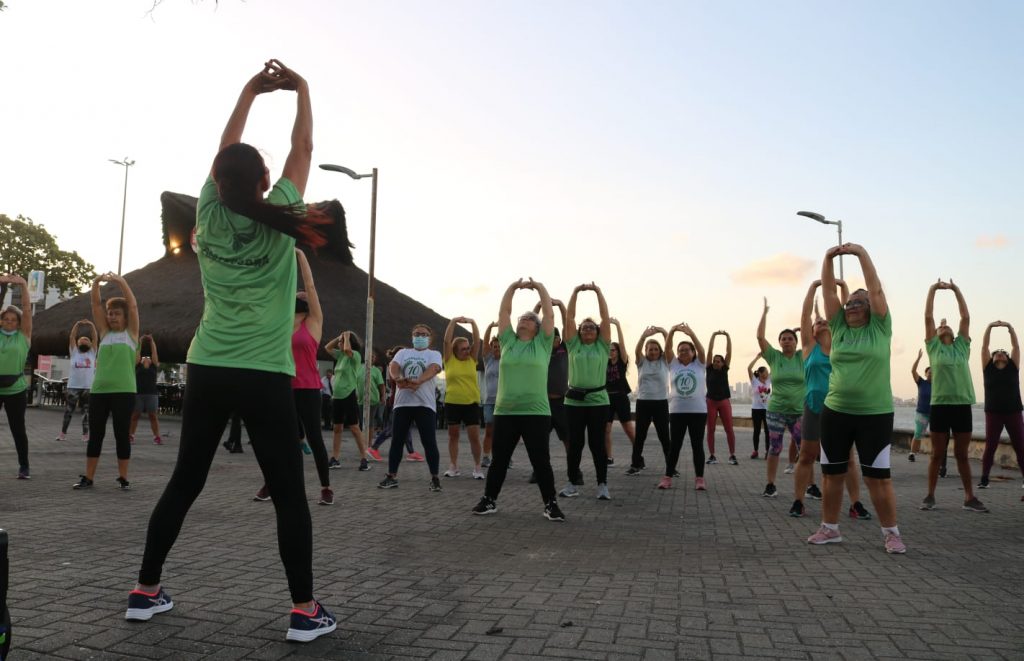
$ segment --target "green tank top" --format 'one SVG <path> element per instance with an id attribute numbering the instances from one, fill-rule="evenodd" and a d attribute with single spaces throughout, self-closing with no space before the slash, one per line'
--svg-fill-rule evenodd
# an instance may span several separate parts
<path id="1" fill-rule="evenodd" d="M 95 375 L 91 391 L 92 394 L 118 393 L 136 393 L 135 369 L 137 344 L 125 330 L 119 332 L 109 332 L 101 339 L 97 356 Z"/>
<path id="2" fill-rule="evenodd" d="M 29 351 L 29 343 L 25 335 L 20 330 L 10 335 L 0 333 L 0 375 L 21 375 L 12 385 L 0 389 L 0 395 L 4 396 L 17 394 L 27 389 L 27 381 L 24 375 L 24 369 Z"/>

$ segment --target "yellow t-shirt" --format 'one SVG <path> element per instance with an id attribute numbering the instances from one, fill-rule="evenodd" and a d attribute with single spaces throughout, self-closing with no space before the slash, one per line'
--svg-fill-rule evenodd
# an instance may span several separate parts
<path id="1" fill-rule="evenodd" d="M 477 363 L 472 357 L 462 361 L 454 356 L 444 361 L 444 367 L 446 383 L 445 403 L 450 404 L 480 404 L 480 394 L 477 373 Z"/>

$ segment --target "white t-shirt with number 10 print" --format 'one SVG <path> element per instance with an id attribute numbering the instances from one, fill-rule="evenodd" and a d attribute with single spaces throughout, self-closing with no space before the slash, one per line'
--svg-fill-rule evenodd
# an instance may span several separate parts
<path id="1" fill-rule="evenodd" d="M 436 365 L 442 368 L 442 356 L 440 352 L 429 349 L 421 350 L 406 348 L 399 351 L 391 361 L 398 364 L 402 376 L 409 378 L 417 378 L 427 370 L 430 365 Z M 436 378 L 432 378 L 415 389 L 401 388 L 397 389 L 394 402 L 394 408 L 407 407 L 425 407 L 436 411 Z"/>
<path id="2" fill-rule="evenodd" d="M 670 363 L 669 410 L 670 414 L 685 413 L 707 413 L 706 392 L 706 366 L 696 358 L 687 365 L 683 365 L 677 358 Z"/>

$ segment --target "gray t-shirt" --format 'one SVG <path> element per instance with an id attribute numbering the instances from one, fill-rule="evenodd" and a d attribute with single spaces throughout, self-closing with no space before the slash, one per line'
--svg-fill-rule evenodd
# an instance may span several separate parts
<path id="1" fill-rule="evenodd" d="M 559 345 L 558 349 L 553 351 L 549 363 L 547 394 L 551 395 L 564 396 L 568 389 L 569 373 L 569 358 L 568 351 L 564 343 Z"/>
<path id="2" fill-rule="evenodd" d="M 496 359 L 489 353 L 484 356 L 484 392 L 485 404 L 494 405 L 496 401 L 498 386 L 500 359 Z"/>
<path id="3" fill-rule="evenodd" d="M 637 400 L 666 400 L 668 396 L 668 386 L 669 368 L 667 363 L 662 359 L 652 362 L 641 357 L 638 363 L 638 381 Z"/>
<path id="4" fill-rule="evenodd" d="M 398 364 L 401 376 L 416 378 L 426 371 L 431 364 L 442 368 L 442 357 L 439 351 L 429 349 L 421 350 L 406 348 L 399 351 L 391 362 Z M 436 376 L 415 389 L 401 388 L 397 389 L 393 408 L 408 407 L 425 407 L 436 411 Z"/>

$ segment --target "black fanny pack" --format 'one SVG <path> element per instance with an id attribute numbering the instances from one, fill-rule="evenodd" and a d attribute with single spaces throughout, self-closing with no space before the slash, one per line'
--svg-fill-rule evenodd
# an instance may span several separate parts
<path id="1" fill-rule="evenodd" d="M 583 401 L 589 394 L 599 392 L 605 390 L 607 386 L 602 386 L 594 388 L 581 388 L 570 386 L 565 395 L 566 398 L 576 401 Z"/>
<path id="2" fill-rule="evenodd" d="M 19 373 L 20 374 L 8 375 L 0 375 L 0 388 L 6 388 L 11 386 L 15 384 L 23 375 Z"/>

